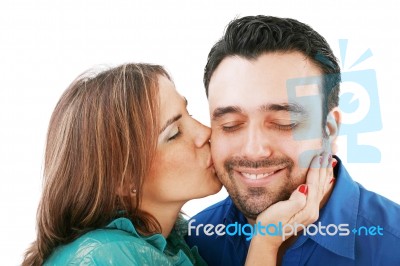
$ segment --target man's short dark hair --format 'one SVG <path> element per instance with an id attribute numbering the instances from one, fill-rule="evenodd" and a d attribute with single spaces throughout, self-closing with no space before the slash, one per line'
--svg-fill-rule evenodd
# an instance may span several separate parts
<path id="1" fill-rule="evenodd" d="M 324 75 L 323 104 L 323 125 L 325 125 L 327 113 L 333 108 L 338 106 L 339 99 L 340 69 L 338 62 L 326 40 L 318 33 L 309 26 L 294 19 L 259 15 L 257 16 L 248 16 L 232 20 L 228 25 L 223 36 L 212 48 L 209 54 L 204 74 L 204 81 L 207 97 L 209 84 L 212 75 L 223 59 L 230 56 L 240 56 L 250 60 L 258 58 L 261 54 L 272 52 L 292 52 L 297 51 L 302 53 L 315 63 L 322 71 Z"/>

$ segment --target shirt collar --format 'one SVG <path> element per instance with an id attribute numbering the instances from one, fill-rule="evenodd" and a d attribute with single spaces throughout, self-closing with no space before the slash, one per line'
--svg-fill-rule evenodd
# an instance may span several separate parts
<path id="1" fill-rule="evenodd" d="M 339 158 L 335 156 L 338 162 L 334 170 L 335 176 L 336 177 L 335 186 L 331 195 L 327 203 L 320 211 L 320 218 L 315 224 L 321 223 L 322 227 L 331 224 L 338 226 L 340 224 L 348 224 L 347 228 L 349 231 L 349 235 L 344 236 L 340 236 L 338 232 L 335 236 L 325 236 L 318 234 L 308 237 L 317 243 L 330 251 L 339 255 L 353 259 L 355 258 L 355 235 L 351 232 L 356 226 L 360 194 L 359 188 L 355 182 L 351 178 Z"/>
<path id="2" fill-rule="evenodd" d="M 223 217 L 223 221 L 225 225 L 237 222 L 241 224 L 247 223 L 247 219 L 245 217 L 237 208 L 233 202 L 230 196 L 228 196 L 225 201 L 228 206 L 228 207 L 225 212 Z"/>
<path id="3" fill-rule="evenodd" d="M 126 218 L 117 218 L 107 225 L 106 228 L 122 230 L 132 234 L 134 236 L 138 238 L 142 239 L 150 244 L 159 250 L 163 252 L 165 250 L 167 243 L 166 239 L 160 234 L 155 234 L 148 236 L 141 236 L 136 230 L 134 226 L 130 220 Z"/>
<path id="4" fill-rule="evenodd" d="M 233 202 L 230 196 L 228 196 L 225 200 L 225 204 L 229 207 L 227 207 L 223 217 L 223 222 L 225 225 L 237 223 L 240 224 L 247 224 L 248 222 L 246 218 L 237 208 Z M 249 242 L 251 241 L 247 241 L 242 235 L 235 234 L 234 236 L 231 236 L 227 238 L 230 243 L 234 246 L 236 253 L 236 254 L 240 254 L 239 250 L 245 246 L 248 248 L 249 246 Z"/>

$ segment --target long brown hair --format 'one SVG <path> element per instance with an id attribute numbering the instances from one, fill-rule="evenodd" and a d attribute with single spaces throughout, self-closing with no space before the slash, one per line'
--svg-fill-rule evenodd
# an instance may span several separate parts
<path id="1" fill-rule="evenodd" d="M 161 66 L 145 64 L 125 64 L 91 76 L 86 73 L 73 82 L 58 102 L 52 115 L 49 126 L 45 154 L 43 190 L 37 214 L 37 239 L 27 251 L 22 265 L 41 265 L 57 246 L 68 243 L 91 230 L 103 227 L 117 216 L 125 216 L 130 218 L 141 234 L 149 234 L 161 231 L 160 225 L 153 216 L 140 210 L 141 188 L 144 179 L 150 168 L 157 147 L 159 103 L 158 79 L 161 74 L 169 78 L 167 73 Z M 115 191 L 119 189 L 128 189 L 133 185 L 137 191 L 134 200 Z"/>

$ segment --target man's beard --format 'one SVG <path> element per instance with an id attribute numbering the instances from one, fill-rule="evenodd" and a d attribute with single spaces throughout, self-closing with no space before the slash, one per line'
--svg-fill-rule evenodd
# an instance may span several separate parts
<path id="1" fill-rule="evenodd" d="M 252 219 L 256 219 L 259 214 L 273 204 L 280 201 L 287 200 L 300 183 L 305 181 L 305 176 L 292 176 L 292 174 L 294 163 L 291 159 L 286 157 L 272 158 L 256 161 L 252 161 L 238 157 L 234 157 L 225 161 L 224 166 L 225 172 L 226 173 L 216 172 L 221 181 L 227 180 L 224 174 L 227 173 L 230 183 L 226 183 L 224 184 L 229 194 L 237 208 L 243 213 L 245 217 Z M 279 187 L 248 187 L 245 192 L 239 190 L 234 177 L 234 171 L 233 169 L 238 167 L 243 167 L 256 169 L 262 167 L 278 167 L 281 169 L 286 168 L 282 171 L 286 171 L 283 182 L 281 180 Z"/>

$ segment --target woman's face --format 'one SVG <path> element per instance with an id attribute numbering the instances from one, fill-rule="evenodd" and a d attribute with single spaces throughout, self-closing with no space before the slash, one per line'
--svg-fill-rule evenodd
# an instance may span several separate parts
<path id="1" fill-rule="evenodd" d="M 192 118 L 188 113 L 186 108 L 187 104 L 185 98 L 178 94 L 172 82 L 164 76 L 159 76 L 160 114 L 160 131 L 155 159 L 152 165 L 149 176 L 145 177 L 142 190 L 143 189 L 142 208 L 149 204 L 184 203 L 189 200 L 204 197 L 218 192 L 221 188 L 221 184 L 216 176 L 211 157 L 209 141 L 211 130 Z"/>

